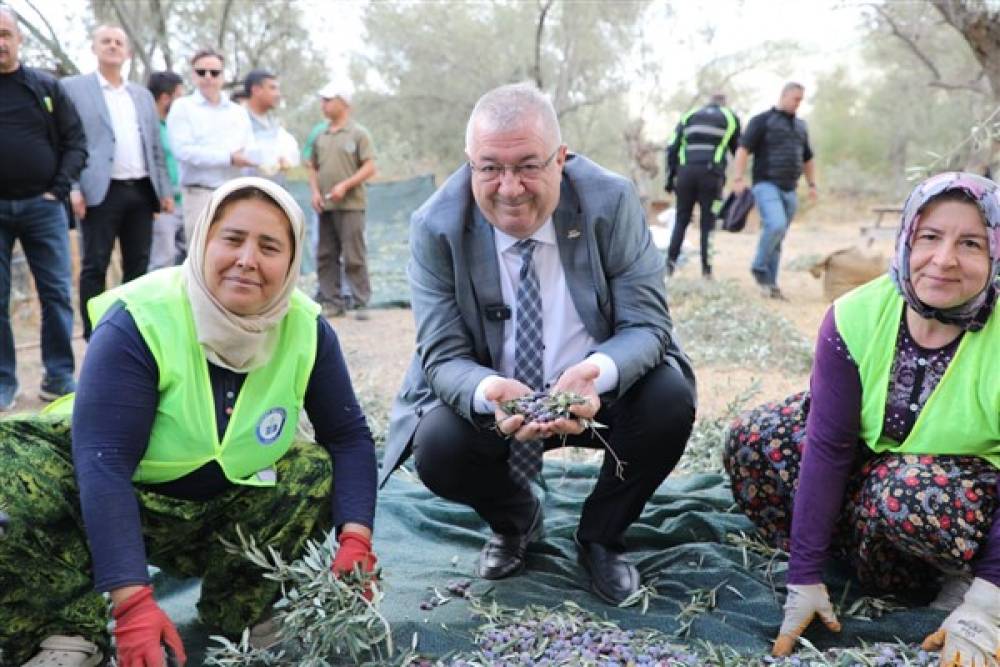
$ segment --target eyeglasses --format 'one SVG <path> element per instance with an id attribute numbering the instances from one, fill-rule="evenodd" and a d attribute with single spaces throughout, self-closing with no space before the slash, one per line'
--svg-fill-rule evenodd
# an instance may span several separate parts
<path id="1" fill-rule="evenodd" d="M 197 68 L 193 70 L 198 76 L 203 77 L 209 76 L 214 77 L 219 77 L 222 73 L 222 69 L 215 69 Z"/>
<path id="2" fill-rule="evenodd" d="M 522 163 L 517 165 L 487 164 L 478 166 L 469 161 L 469 166 L 478 179 L 483 182 L 492 182 L 502 180 L 508 169 L 514 177 L 528 181 L 539 178 L 544 170 L 548 167 L 560 150 L 560 146 L 546 159 L 541 162 L 534 161 Z"/>

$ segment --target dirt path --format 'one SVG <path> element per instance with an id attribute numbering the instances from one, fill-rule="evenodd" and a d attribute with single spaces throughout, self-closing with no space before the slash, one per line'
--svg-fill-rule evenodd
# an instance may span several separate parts
<path id="1" fill-rule="evenodd" d="M 401 380 L 413 350 L 414 327 L 412 313 L 405 309 L 372 310 L 370 321 L 358 321 L 346 316 L 332 320 L 346 355 L 356 389 L 367 405 L 377 405 L 381 409 L 372 411 L 376 420 L 382 418 Z M 746 231 L 738 234 L 719 232 L 714 235 L 716 280 L 739 291 L 748 300 L 789 320 L 802 335 L 811 341 L 829 304 L 822 295 L 822 283 L 803 270 L 790 270 L 783 266 L 779 281 L 790 301 L 778 301 L 760 297 L 748 270 L 757 240 L 755 220 Z M 697 368 L 701 416 L 717 415 L 731 398 L 757 380 L 761 383 L 760 399 L 777 398 L 807 387 L 807 373 L 789 373 L 781 370 L 753 371 L 738 367 L 709 365 Z M 823 214 L 808 210 L 795 222 L 785 242 L 783 264 L 801 264 L 804 257 L 821 255 L 861 242 L 858 224 L 839 221 L 836 212 Z M 13 314 L 21 390 L 16 411 L 40 409 L 44 404 L 37 397 L 42 370 L 38 340 L 37 309 L 34 305 L 17 308 Z M 698 273 L 696 225 L 691 225 L 685 251 L 690 259 L 678 272 L 678 276 L 696 279 Z M 74 343 L 79 370 L 85 350 L 85 343 L 78 335 Z M 891 248 L 891 239 L 881 239 L 875 246 L 886 252 Z"/>

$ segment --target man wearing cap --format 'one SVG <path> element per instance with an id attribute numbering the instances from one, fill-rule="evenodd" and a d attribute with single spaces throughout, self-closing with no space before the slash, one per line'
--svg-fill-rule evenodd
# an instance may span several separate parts
<path id="1" fill-rule="evenodd" d="M 264 176 L 282 185 L 286 184 L 285 174 L 288 169 L 298 164 L 298 146 L 295 140 L 282 126 L 273 112 L 278 106 L 281 98 L 280 86 L 277 77 L 267 70 L 256 69 L 248 73 L 244 81 L 244 92 L 246 96 L 246 108 L 253 132 L 256 148 L 251 154 L 251 158 L 260 165 L 255 169 L 249 167 L 246 174 Z"/>
<path id="2" fill-rule="evenodd" d="M 363 183 L 375 175 L 374 149 L 369 132 L 351 119 L 351 95 L 346 85 L 334 82 L 326 85 L 319 92 L 322 102 L 322 111 L 328 122 L 327 128 L 316 137 L 308 164 L 313 207 L 320 216 L 317 259 L 320 299 L 328 316 L 344 315 L 346 304 L 341 288 L 342 267 L 351 288 L 357 319 L 366 319 L 365 308 L 371 295 L 364 238 L 366 195 Z"/>
<path id="3" fill-rule="evenodd" d="M 196 90 L 192 93 L 173 102 L 167 118 L 168 133 L 174 155 L 180 167 L 185 238 L 189 238 L 195 221 L 207 204 L 213 190 L 232 178 L 240 176 L 243 168 L 257 166 L 249 155 L 254 146 L 254 136 L 248 115 L 242 107 L 231 102 L 222 92 L 224 80 L 224 60 L 222 55 L 210 49 L 201 49 L 190 60 Z"/>

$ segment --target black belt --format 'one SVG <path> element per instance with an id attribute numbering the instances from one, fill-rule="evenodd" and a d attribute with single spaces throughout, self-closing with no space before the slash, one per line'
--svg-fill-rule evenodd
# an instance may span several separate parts
<path id="1" fill-rule="evenodd" d="M 149 182 L 149 177 L 141 177 L 143 178 L 131 179 L 112 179 L 112 183 L 130 187 L 138 186 Z"/>

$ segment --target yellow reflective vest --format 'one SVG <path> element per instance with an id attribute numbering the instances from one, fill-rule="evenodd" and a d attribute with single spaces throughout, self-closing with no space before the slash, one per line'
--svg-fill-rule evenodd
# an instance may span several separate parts
<path id="1" fill-rule="evenodd" d="M 213 396 L 206 357 L 198 340 L 180 266 L 154 272 L 91 299 L 87 310 L 94 323 L 118 300 L 123 302 L 155 359 L 159 374 L 159 400 L 148 447 L 132 479 L 137 482 L 160 483 L 177 479 L 214 460 L 232 483 L 256 486 L 272 486 L 277 482 L 272 466 L 292 444 L 316 354 L 318 305 L 299 291 L 294 291 L 288 312 L 279 325 L 279 339 L 269 363 L 248 373 L 221 442 L 218 437 Z"/>
<path id="2" fill-rule="evenodd" d="M 837 329 L 858 366 L 862 390 L 861 437 L 874 452 L 892 451 L 902 453 L 945 455 L 977 455 L 1000 467 L 1000 318 L 995 313 L 979 332 L 965 332 L 943 376 L 930 395 L 905 441 L 900 444 L 882 435 L 889 382 L 904 302 L 887 274 L 853 290 L 835 301 L 835 318 Z"/>

